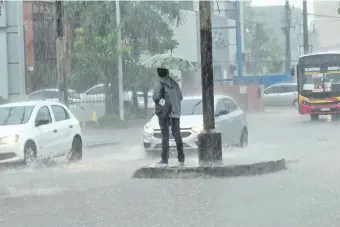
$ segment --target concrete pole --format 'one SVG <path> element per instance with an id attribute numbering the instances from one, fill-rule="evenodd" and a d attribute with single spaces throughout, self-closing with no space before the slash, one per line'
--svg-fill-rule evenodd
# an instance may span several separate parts
<path id="1" fill-rule="evenodd" d="M 65 58 L 66 50 L 66 43 L 63 30 L 64 30 L 63 21 L 63 10 L 62 1 L 56 1 L 57 26 L 57 35 L 56 46 L 57 64 L 57 68 L 58 86 L 60 95 L 59 97 L 59 101 L 67 106 L 68 106 L 68 94 L 67 81 L 65 67 L 66 56 Z"/>
<path id="2" fill-rule="evenodd" d="M 22 0 L 18 0 L 17 3 L 17 7 L 18 23 L 17 21 L 18 27 L 17 25 L 18 31 L 18 58 L 19 62 L 18 67 L 19 76 L 20 84 L 20 100 L 24 100 L 26 96 L 26 75 L 25 54 L 25 35 L 24 31 L 23 6 L 24 8 Z"/>
<path id="3" fill-rule="evenodd" d="M 199 139 L 198 151 L 199 157 L 198 157 L 200 164 L 214 163 L 222 161 L 222 148 L 221 133 L 215 131 L 215 122 L 214 99 L 214 86 L 213 69 L 212 46 L 211 1 L 199 1 L 200 27 L 200 39 L 201 61 L 201 69 L 202 91 L 203 120 L 204 131 L 199 134 L 198 141 Z"/>
<path id="4" fill-rule="evenodd" d="M 122 60 L 122 56 L 121 53 L 119 53 L 118 58 L 118 63 L 117 61 L 118 67 L 118 76 L 119 102 L 119 108 L 120 118 L 123 122 L 124 120 L 124 99 L 123 80 Z M 117 48 L 120 52 L 121 48 L 121 38 L 120 19 L 120 7 L 119 0 L 117 0 L 115 1 L 116 5 L 116 21 L 118 30 L 117 35 Z"/>
<path id="5" fill-rule="evenodd" d="M 308 33 L 308 22 L 307 5 L 307 1 L 305 0 L 303 0 L 303 42 L 304 50 L 304 54 L 308 54 L 309 50 L 309 46 Z"/>
<path id="6" fill-rule="evenodd" d="M 286 73 L 290 73 L 291 69 L 291 35 L 290 31 L 291 27 L 291 11 L 290 7 L 289 2 L 290 1 L 286 0 L 285 9 L 285 29 L 284 27 L 285 35 L 285 47 L 286 51 L 285 53 L 286 55 L 285 70 Z"/>
<path id="7" fill-rule="evenodd" d="M 236 44 L 237 62 L 237 66 L 238 76 L 243 76 L 243 61 L 242 42 L 242 37 L 241 12 L 240 0 L 235 0 L 235 11 L 236 19 L 235 23 L 236 29 Z"/>

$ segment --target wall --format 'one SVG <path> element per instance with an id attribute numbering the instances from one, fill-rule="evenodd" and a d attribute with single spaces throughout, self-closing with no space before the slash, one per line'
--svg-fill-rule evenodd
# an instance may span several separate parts
<path id="1" fill-rule="evenodd" d="M 24 57 L 23 18 L 23 1 L 5 1 L 5 5 L 1 7 L 0 26 L 0 50 L 1 54 L 0 59 L 0 96 L 11 101 L 17 101 L 25 97 L 25 61 Z"/>

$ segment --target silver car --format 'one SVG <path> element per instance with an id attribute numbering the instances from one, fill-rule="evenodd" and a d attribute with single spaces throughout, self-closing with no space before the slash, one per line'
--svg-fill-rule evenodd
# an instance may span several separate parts
<path id="1" fill-rule="evenodd" d="M 295 106 L 299 103 L 297 102 L 298 98 L 297 85 L 296 83 L 279 83 L 281 84 L 276 84 L 268 87 L 264 90 L 263 103 L 264 105 L 277 106 L 291 106 L 291 105 Z"/>
<path id="2" fill-rule="evenodd" d="M 222 141 L 223 145 L 236 145 L 242 147 L 246 147 L 248 143 L 248 131 L 245 113 L 239 107 L 232 98 L 222 95 L 216 95 L 214 100 L 215 104 L 215 119 L 216 129 L 222 133 Z M 198 135 L 203 129 L 202 97 L 198 96 L 188 96 L 190 97 L 185 97 L 181 103 L 182 115 L 180 119 L 181 133 L 185 150 L 194 149 L 198 149 Z M 162 141 L 162 136 L 158 121 L 158 117 L 154 115 L 148 123 L 144 126 L 143 141 L 143 145 L 146 152 L 161 151 L 162 147 L 161 143 Z M 170 132 L 170 139 L 169 144 L 171 151 L 177 148 L 173 137 Z"/>

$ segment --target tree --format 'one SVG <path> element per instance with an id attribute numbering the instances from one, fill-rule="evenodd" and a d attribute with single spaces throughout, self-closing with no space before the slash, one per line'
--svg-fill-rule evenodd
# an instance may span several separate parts
<path id="1" fill-rule="evenodd" d="M 112 108 L 116 105 L 112 92 L 109 91 L 109 84 L 112 83 L 112 78 L 114 78 L 114 70 L 116 65 L 117 59 L 119 54 L 126 53 L 130 53 L 130 47 L 123 45 L 121 49 L 117 49 L 117 32 L 116 28 L 102 35 L 99 35 L 90 28 L 79 28 L 76 33 L 77 38 L 74 47 L 74 57 L 78 60 L 80 64 L 85 65 L 91 65 L 94 71 L 98 72 L 99 78 L 106 86 L 105 93 L 106 113 L 113 113 L 116 111 Z M 110 86 L 111 88 L 114 86 Z"/>
<path id="2" fill-rule="evenodd" d="M 131 58 L 132 65 L 130 73 L 130 81 L 134 81 L 138 83 L 129 83 L 134 94 L 133 96 L 136 97 L 136 92 L 140 88 L 144 95 L 145 113 L 148 105 L 148 92 L 153 84 L 155 75 L 154 70 L 144 70 L 139 66 L 141 59 L 141 55 L 153 55 L 163 53 L 178 46 L 178 42 L 174 38 L 174 33 L 171 25 L 174 24 L 178 26 L 183 18 L 180 10 L 180 6 L 178 2 L 170 1 L 165 2 L 153 1 L 126 1 L 123 5 L 123 31 L 125 42 L 132 46 L 132 60 Z"/>
<path id="3" fill-rule="evenodd" d="M 163 53 L 167 50 L 175 48 L 178 44 L 173 38 L 174 34 L 170 24 L 175 23 L 178 25 L 181 19 L 181 14 L 178 2 L 138 1 L 120 1 L 121 15 L 121 20 L 122 38 L 124 46 L 129 47 L 129 54 L 123 54 L 124 84 L 124 90 L 128 89 L 134 91 L 136 97 L 136 92 L 141 90 L 144 92 L 145 106 L 147 106 L 147 95 L 152 83 L 152 73 L 148 73 L 139 66 L 141 60 L 141 56 L 146 54 L 151 55 Z M 118 93 L 117 73 L 112 73 L 117 71 L 116 59 L 119 52 L 128 52 L 121 50 L 116 50 L 115 32 L 116 30 L 115 2 L 91 2 L 84 1 L 80 2 L 68 2 L 66 8 L 69 21 L 78 21 L 82 30 L 77 31 L 77 43 L 75 46 L 75 53 L 74 57 L 77 64 L 77 74 L 84 76 L 85 73 L 78 73 L 87 68 L 87 71 L 101 72 L 94 76 L 99 80 L 105 78 L 111 83 L 112 98 L 117 100 Z"/>
<path id="4" fill-rule="evenodd" d="M 250 54 L 250 62 L 246 65 L 247 71 L 256 74 L 261 74 L 265 72 L 270 73 L 276 73 L 282 69 L 282 65 L 284 58 L 284 54 L 282 46 L 278 42 L 276 38 L 271 37 L 270 32 L 263 23 L 257 21 L 253 21 L 255 14 L 249 2 L 244 2 L 244 16 L 245 14 L 244 23 L 244 36 L 245 48 L 246 52 Z"/>

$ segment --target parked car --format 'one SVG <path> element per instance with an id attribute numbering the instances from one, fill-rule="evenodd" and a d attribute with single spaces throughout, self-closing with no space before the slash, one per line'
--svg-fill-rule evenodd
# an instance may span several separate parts
<path id="1" fill-rule="evenodd" d="M 296 83 L 279 83 L 281 84 L 277 84 L 267 87 L 264 91 L 263 101 L 264 105 L 277 106 L 297 106 L 298 102 L 298 98 L 297 85 Z"/>
<path id="2" fill-rule="evenodd" d="M 137 92 L 137 99 L 139 108 L 144 108 L 144 93 L 142 92 Z M 152 97 L 153 93 L 154 92 L 149 91 L 148 94 L 148 108 L 154 108 L 155 105 Z"/>
<path id="3" fill-rule="evenodd" d="M 29 101 L 36 100 L 56 102 L 59 100 L 59 89 L 55 89 L 51 88 L 53 89 L 44 89 L 33 92 L 30 94 L 26 96 L 26 100 Z M 78 103 L 81 101 L 81 98 L 79 94 L 77 94 L 75 90 L 68 89 L 68 98 L 69 104 L 73 104 Z"/>
<path id="4" fill-rule="evenodd" d="M 228 145 L 234 145 L 242 147 L 246 147 L 248 143 L 248 128 L 245 114 L 232 98 L 222 95 L 216 95 L 214 100 L 215 104 L 215 119 L 216 129 L 222 133 L 222 143 Z M 202 97 L 198 96 L 189 96 L 184 98 L 181 103 L 182 115 L 180 119 L 181 134 L 183 141 L 184 149 L 198 149 L 198 135 L 203 129 Z M 146 152 L 161 151 L 161 143 L 162 137 L 158 121 L 158 117 L 154 115 L 148 123 L 144 126 L 143 141 L 143 145 Z M 170 132 L 170 149 L 175 149 L 176 145 L 173 137 Z"/>
<path id="5" fill-rule="evenodd" d="M 80 94 L 80 99 L 81 97 L 82 102 L 104 102 L 105 100 L 105 85 L 103 84 L 99 84 L 92 87 L 83 93 Z M 131 101 L 132 99 L 132 92 L 124 92 L 124 101 Z M 111 87 L 111 83 L 107 86 Z"/>
<path id="6" fill-rule="evenodd" d="M 78 121 L 66 106 L 57 102 L 29 101 L 0 105 L 0 163 L 18 162 L 23 161 L 28 165 L 34 162 L 36 158 L 59 156 L 67 156 L 68 161 L 79 161 L 82 157 L 82 135 L 80 126 Z"/>
<path id="7" fill-rule="evenodd" d="M 99 84 L 92 87 L 85 92 L 80 94 L 81 101 L 87 103 L 103 103 L 105 100 L 105 85 L 103 84 Z M 138 91 L 140 92 L 137 92 L 137 99 L 138 105 L 140 108 L 144 108 L 144 99 L 143 92 Z M 124 93 L 124 101 L 127 102 L 132 102 L 133 91 L 128 91 Z M 152 98 L 152 92 L 148 92 L 148 108 L 153 108 L 154 104 Z M 111 87 L 111 83 L 107 86 Z"/>

